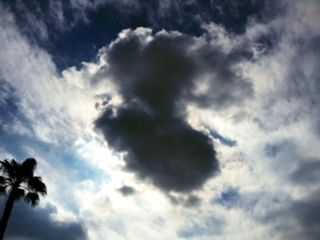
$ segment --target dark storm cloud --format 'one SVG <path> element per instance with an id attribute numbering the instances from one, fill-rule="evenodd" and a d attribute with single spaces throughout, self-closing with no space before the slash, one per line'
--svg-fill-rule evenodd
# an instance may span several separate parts
<path id="1" fill-rule="evenodd" d="M 215 47 L 204 41 L 185 35 L 170 33 L 159 33 L 153 36 L 153 40 L 147 41 L 151 36 L 138 30 L 130 31 L 113 43 L 106 53 L 108 65 L 108 74 L 113 80 L 125 102 L 117 109 L 107 108 L 103 114 L 95 122 L 96 128 L 101 130 L 111 147 L 118 151 L 127 151 L 125 158 L 127 169 L 135 172 L 140 178 L 149 180 L 155 185 L 166 191 L 187 192 L 201 187 L 208 179 L 218 172 L 218 163 L 212 142 L 209 136 L 192 128 L 185 120 L 185 106 L 191 102 L 201 107 L 213 107 L 217 109 L 223 109 L 235 103 L 239 103 L 253 92 L 249 82 L 236 74 L 233 70 L 234 66 L 244 57 L 238 49 L 225 53 L 220 47 Z M 205 78 L 205 92 L 197 92 L 198 85 Z"/>
<path id="2" fill-rule="evenodd" d="M 150 180 L 157 186 L 164 190 L 187 191 L 200 187 L 204 182 L 218 170 L 218 164 L 214 150 L 209 138 L 205 135 L 193 129 L 180 119 L 163 119 L 154 117 L 135 107 L 118 109 L 117 117 L 112 116 L 107 112 L 97 120 L 96 125 L 103 132 L 111 147 L 119 151 L 128 151 L 128 155 L 125 158 L 127 169 L 136 172 L 140 178 Z"/>
<path id="3" fill-rule="evenodd" d="M 38 207 L 34 208 L 22 202 L 17 202 L 14 207 L 11 218 L 10 218 L 6 235 L 8 239 L 12 238 L 17 239 L 44 240 L 42 239 L 51 240 L 83 240 L 87 239 L 86 233 L 84 227 L 79 223 L 70 223 L 56 222 L 52 220 L 50 215 L 55 213 L 56 211 L 55 207 L 51 206 L 47 206 L 46 208 L 40 208 Z"/>
<path id="4" fill-rule="evenodd" d="M 128 196 L 132 195 L 136 193 L 136 190 L 132 187 L 124 185 L 125 186 L 123 186 L 117 190 L 124 196 Z"/>

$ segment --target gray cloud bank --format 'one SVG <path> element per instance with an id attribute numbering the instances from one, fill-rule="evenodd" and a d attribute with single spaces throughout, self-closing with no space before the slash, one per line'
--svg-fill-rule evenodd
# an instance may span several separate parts
<path id="1" fill-rule="evenodd" d="M 86 231 L 82 225 L 78 222 L 60 222 L 54 221 L 50 215 L 55 213 L 56 211 L 55 207 L 50 205 L 44 208 L 33 208 L 23 203 L 16 203 L 9 221 L 8 228 L 6 234 L 8 240 L 20 239 L 37 240 L 44 240 L 42 239 L 51 240 L 83 240 L 87 239 Z"/>

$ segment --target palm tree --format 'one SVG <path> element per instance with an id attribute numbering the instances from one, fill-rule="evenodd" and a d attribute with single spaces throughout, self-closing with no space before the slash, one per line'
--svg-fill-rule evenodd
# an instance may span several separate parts
<path id="1" fill-rule="evenodd" d="M 34 158 L 27 158 L 24 162 L 20 163 L 16 162 L 13 158 L 11 161 L 6 160 L 0 161 L 0 171 L 2 174 L 0 177 L 0 194 L 7 195 L 5 206 L 2 217 L 0 223 L 0 240 L 2 240 L 7 226 L 7 224 L 13 208 L 14 202 L 22 198 L 28 203 L 34 207 L 38 204 L 40 199 L 39 194 L 45 196 L 47 193 L 46 185 L 42 181 L 41 177 L 33 175 L 36 168 L 37 163 Z"/>

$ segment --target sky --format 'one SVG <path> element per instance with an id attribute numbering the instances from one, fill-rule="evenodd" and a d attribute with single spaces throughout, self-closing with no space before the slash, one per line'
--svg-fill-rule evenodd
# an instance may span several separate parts
<path id="1" fill-rule="evenodd" d="M 40 205 L 33 208 L 22 201 L 15 204 L 6 234 L 8 240 L 105 240 L 164 240 L 266 240 L 316 240 L 320 234 L 320 148 L 320 71 L 318 65 L 320 58 L 320 2 L 316 0 L 202 0 L 144 0 L 46 0 L 42 1 L 0 0 L 0 158 L 21 161 L 29 157 L 37 158 L 38 165 L 36 174 L 41 176 L 48 189 L 48 195 L 41 199 Z"/>

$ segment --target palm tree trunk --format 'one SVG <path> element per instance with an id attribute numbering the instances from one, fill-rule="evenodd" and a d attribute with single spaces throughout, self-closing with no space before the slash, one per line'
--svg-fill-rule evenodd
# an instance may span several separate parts
<path id="1" fill-rule="evenodd" d="M 10 216 L 12 211 L 15 199 L 14 196 L 14 190 L 12 190 L 9 195 L 5 205 L 4 211 L 1 219 L 0 226 L 0 240 L 2 240 L 4 236 L 4 235 L 8 222 Z"/>

